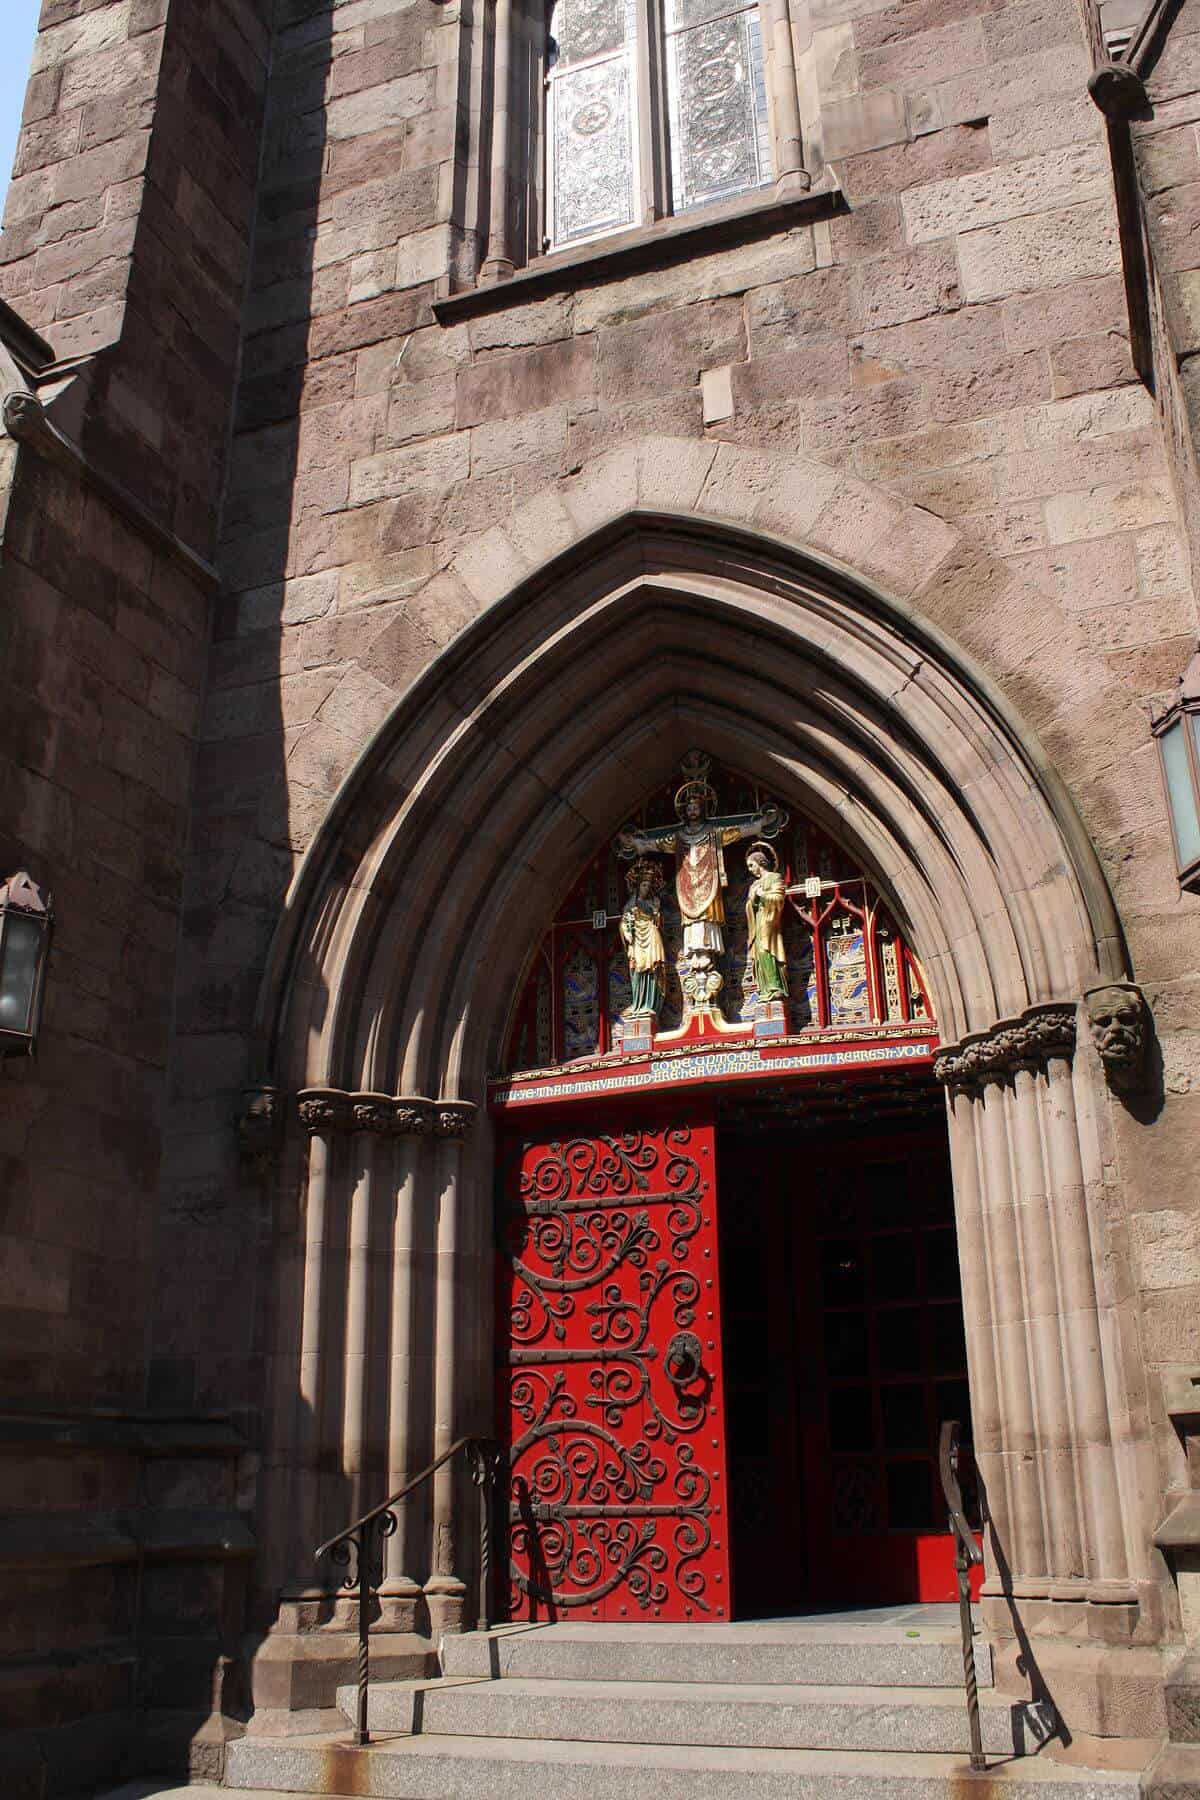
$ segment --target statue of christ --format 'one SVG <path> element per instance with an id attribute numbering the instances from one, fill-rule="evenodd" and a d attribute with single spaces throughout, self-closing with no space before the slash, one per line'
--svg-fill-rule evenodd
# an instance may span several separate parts
<path id="1" fill-rule="evenodd" d="M 771 803 L 755 813 L 718 815 L 716 794 L 707 778 L 712 759 L 698 751 L 691 751 L 680 765 L 685 779 L 675 796 L 677 823 L 641 831 L 625 830 L 616 836 L 616 852 L 626 860 L 640 854 L 674 851 L 676 863 L 676 893 L 683 925 L 683 953 L 686 958 L 699 951 L 718 957 L 723 951 L 724 904 L 722 891 L 727 882 L 723 849 L 734 841 L 757 836 L 773 838 L 786 822 L 786 815 Z"/>

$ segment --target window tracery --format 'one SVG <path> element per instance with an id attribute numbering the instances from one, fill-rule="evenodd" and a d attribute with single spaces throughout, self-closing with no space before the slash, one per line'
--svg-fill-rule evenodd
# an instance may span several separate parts
<path id="1" fill-rule="evenodd" d="M 782 193 L 809 186 L 802 159 L 800 108 L 789 0 L 556 0 L 544 11 L 539 0 L 495 0 L 490 109 L 483 88 L 478 103 L 488 136 L 478 229 L 484 281 L 503 281 L 534 258 L 777 184 Z"/>
<path id="2" fill-rule="evenodd" d="M 786 1032 L 846 1035 L 883 1025 L 931 1021 L 932 1008 L 921 967 L 876 884 L 826 832 L 791 808 L 791 818 L 775 841 L 788 893 L 782 925 L 787 971 Z M 513 1073 L 617 1052 L 631 1001 L 631 984 L 619 927 L 629 864 L 607 845 L 578 877 L 541 939 L 516 1005 L 508 1040 L 507 1071 Z M 726 849 L 721 1002 L 729 1025 L 749 1029 L 760 1011 L 746 920 L 746 900 L 753 877 L 741 844 Z M 661 892 L 661 929 L 669 954 L 665 999 L 655 1027 L 660 1037 L 680 1029 L 686 1013 L 675 959 L 684 936 L 674 884 L 667 879 Z M 788 813 L 782 801 L 733 771 L 713 767 L 709 777 L 729 811 Z M 661 817 L 673 798 L 670 786 L 650 796 L 630 822 L 638 830 Z"/>

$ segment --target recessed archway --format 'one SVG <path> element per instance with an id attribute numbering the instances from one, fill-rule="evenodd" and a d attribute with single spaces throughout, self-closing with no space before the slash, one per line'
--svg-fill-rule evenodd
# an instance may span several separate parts
<path id="1" fill-rule="evenodd" d="M 537 503 L 440 580 L 472 581 L 486 608 L 407 694 L 350 775 L 301 871 L 273 957 L 262 1004 L 263 1075 L 300 1099 L 309 1150 L 289 1163 L 304 1191 L 305 1243 L 280 1307 L 280 1382 L 296 1378 L 295 1427 L 281 1430 L 274 1463 L 298 1527 L 293 1569 L 320 1532 L 344 1522 L 325 1513 L 320 1469 L 334 1463 L 351 1482 L 398 1480 L 461 1429 L 486 1428 L 490 1406 L 490 1146 L 487 1125 L 467 1126 L 499 1057 L 513 990 L 550 905 L 588 854 L 622 825 L 631 797 L 654 785 L 697 742 L 771 789 L 791 792 L 849 847 L 889 897 L 927 972 L 943 1037 L 976 1433 L 1010 1586 L 1033 1598 L 1133 1603 L 1139 1568 L 1118 1495 L 1124 1377 L 1096 1287 L 1096 1233 L 1077 1121 L 1074 1016 L 1082 988 L 1126 972 L 1117 920 L 1094 851 L 1049 761 L 994 682 L 905 597 L 958 555 L 949 527 L 818 468 L 811 480 L 832 514 L 820 527 L 858 537 L 866 564 L 891 574 L 898 598 L 801 543 L 821 512 L 795 459 L 668 444 L 662 461 L 691 504 L 669 513 L 637 504 L 646 446 L 633 457 L 634 504 L 606 520 Z M 414 1517 L 391 1544 L 387 1590 L 454 1613 L 470 1558 L 447 1479 L 426 1522 Z M 764 525 L 788 526 L 792 542 L 729 522 L 740 504 Z M 559 553 L 531 568 L 534 531 Z M 722 457 L 721 482 L 704 517 L 706 485 Z M 345 1376 L 334 1392 L 322 1373 L 335 1361 Z M 387 1330 L 387 1371 L 373 1348 Z M 988 570 L 972 569 L 986 601 Z"/>

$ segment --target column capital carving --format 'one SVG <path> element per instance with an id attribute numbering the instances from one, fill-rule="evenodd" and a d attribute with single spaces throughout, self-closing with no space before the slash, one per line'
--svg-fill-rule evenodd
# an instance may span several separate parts
<path id="1" fill-rule="evenodd" d="M 380 1134 L 390 1131 L 393 1127 L 395 1102 L 390 1095 L 367 1092 L 350 1095 L 350 1112 L 352 1129 L 357 1132 Z"/>
<path id="2" fill-rule="evenodd" d="M 302 1128 L 311 1133 L 326 1133 L 344 1130 L 351 1125 L 351 1095 L 342 1090 L 327 1088 L 302 1089 L 297 1096 L 297 1111 Z"/>
<path id="3" fill-rule="evenodd" d="M 404 1137 L 423 1137 L 431 1134 L 434 1129 L 435 1103 L 426 1096 L 398 1096 L 393 1102 L 392 1129 L 396 1135 Z"/>
<path id="4" fill-rule="evenodd" d="M 436 1104 L 434 1115 L 436 1134 L 441 1137 L 461 1140 L 465 1138 L 473 1122 L 478 1109 L 474 1103 L 458 1100 L 439 1100 Z"/>
<path id="5" fill-rule="evenodd" d="M 1076 1042 L 1076 1006 L 1057 1002 L 1030 1007 L 1018 1018 L 1000 1021 L 987 1032 L 969 1034 L 957 1044 L 943 1049 L 934 1060 L 935 1079 L 951 1087 L 973 1087 L 989 1081 L 1004 1081 L 1019 1067 L 1041 1068 L 1051 1057 L 1071 1058 Z"/>
<path id="6" fill-rule="evenodd" d="M 460 1100 L 435 1100 L 421 1095 L 394 1096 L 371 1092 L 352 1092 L 330 1088 L 306 1088 L 296 1094 L 297 1115 L 302 1128 L 310 1133 L 350 1131 L 405 1137 L 436 1136 L 461 1139 L 467 1135 L 478 1109 L 474 1103 Z"/>

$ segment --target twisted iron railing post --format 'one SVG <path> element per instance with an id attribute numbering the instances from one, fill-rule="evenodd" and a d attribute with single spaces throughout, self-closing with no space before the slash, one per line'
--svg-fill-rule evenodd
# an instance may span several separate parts
<path id="1" fill-rule="evenodd" d="M 477 1629 L 484 1632 L 490 1628 L 491 1574 L 491 1553 L 494 1510 L 494 1489 L 500 1455 L 494 1446 L 483 1441 L 475 1441 L 469 1448 L 472 1476 L 479 1493 L 479 1579 Z"/>
<path id="2" fill-rule="evenodd" d="M 361 1747 L 371 1743 L 368 1722 L 370 1627 L 369 1607 L 372 1588 L 372 1535 L 377 1533 L 381 1541 L 396 1532 L 399 1521 L 395 1508 L 460 1451 L 465 1451 L 480 1495 L 480 1556 L 479 1629 L 488 1630 L 490 1593 L 492 1498 L 501 1452 L 491 1440 L 464 1436 L 454 1442 L 440 1457 L 379 1506 L 321 1545 L 315 1554 L 317 1560 L 327 1555 L 337 1567 L 351 1570 L 341 1584 L 344 1590 L 353 1592 L 357 1606 L 357 1684 L 354 1744 Z"/>
<path id="3" fill-rule="evenodd" d="M 368 1561 L 366 1555 L 366 1541 L 369 1527 L 365 1527 L 357 1540 L 357 1600 L 358 1622 L 356 1719 L 354 1733 L 355 1746 L 366 1746 L 370 1740 L 368 1725 L 369 1645 L 368 1595 L 370 1590 Z"/>
<path id="4" fill-rule="evenodd" d="M 939 1467 L 950 1527 L 955 1541 L 955 1557 L 964 1675 L 964 1685 L 970 1733 L 970 1766 L 974 1772 L 984 1772 L 987 1766 L 982 1743 L 970 1592 L 970 1568 L 983 1562 L 982 1553 L 965 1518 L 958 1469 L 960 1426 L 957 1421 L 944 1421 L 941 1428 L 939 1447 Z"/>

